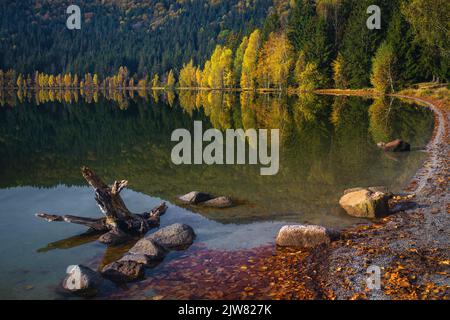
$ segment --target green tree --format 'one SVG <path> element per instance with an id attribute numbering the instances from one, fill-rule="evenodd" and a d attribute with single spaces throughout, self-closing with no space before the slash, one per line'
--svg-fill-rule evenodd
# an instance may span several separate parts
<path id="1" fill-rule="evenodd" d="M 348 82 L 345 76 L 344 70 L 345 62 L 343 56 L 339 53 L 337 57 L 333 62 L 332 64 L 333 72 L 333 77 L 334 83 L 336 88 L 341 88 L 339 89 L 347 88 L 348 84 Z"/>
<path id="2" fill-rule="evenodd" d="M 317 64 L 313 63 L 307 63 L 307 64 L 304 71 L 300 74 L 300 80 L 299 78 L 300 84 L 299 89 L 302 91 L 311 91 L 316 89 L 320 87 L 323 83 L 323 78 L 318 69 Z"/>
<path id="3" fill-rule="evenodd" d="M 373 58 L 371 78 L 371 82 L 377 92 L 383 93 L 383 94 L 389 91 L 394 92 L 394 65 L 395 57 L 393 49 L 391 45 L 386 42 L 383 42 L 378 49 L 374 58 Z"/>
<path id="4" fill-rule="evenodd" d="M 438 80 L 441 79 L 449 80 L 448 70 L 450 50 L 450 2 L 447 0 L 411 0 L 403 3 L 402 8 L 402 12 L 406 18 L 411 24 L 417 39 L 423 43 L 427 47 L 429 55 L 429 59 L 434 59 L 431 63 L 433 76 Z"/>
<path id="5" fill-rule="evenodd" d="M 249 39 L 246 35 L 242 40 L 242 41 L 237 50 L 236 51 L 235 57 L 233 65 L 235 83 L 237 83 L 240 81 L 242 72 L 242 67 L 244 54 L 247 48 Z"/>

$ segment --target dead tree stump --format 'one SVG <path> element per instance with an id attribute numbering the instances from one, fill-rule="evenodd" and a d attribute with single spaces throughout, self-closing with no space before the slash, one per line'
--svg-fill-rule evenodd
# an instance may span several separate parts
<path id="1" fill-rule="evenodd" d="M 98 232 L 103 234 L 99 239 L 100 242 L 112 245 L 117 245 L 122 243 L 133 237 L 141 236 L 148 232 L 152 228 L 159 227 L 160 221 L 160 216 L 166 212 L 167 206 L 163 203 L 149 212 L 145 212 L 141 214 L 130 213 L 119 193 L 128 186 L 128 181 L 124 180 L 120 181 L 116 181 L 110 186 L 106 185 L 93 171 L 86 167 L 81 168 L 83 176 L 88 183 L 95 191 L 95 199 L 105 217 L 99 218 L 90 218 L 67 215 L 56 215 L 45 213 L 39 213 L 35 215 L 50 222 L 55 222 L 62 221 L 86 226 L 92 231 Z"/>

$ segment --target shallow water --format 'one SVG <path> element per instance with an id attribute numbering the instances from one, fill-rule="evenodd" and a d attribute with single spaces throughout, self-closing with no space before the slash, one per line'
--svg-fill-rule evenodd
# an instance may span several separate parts
<path id="1" fill-rule="evenodd" d="M 386 185 L 395 191 L 400 190 L 420 166 L 426 155 L 420 151 L 399 155 L 385 154 L 376 147 L 376 142 L 399 138 L 409 141 L 416 149 L 425 146 L 431 135 L 433 124 L 433 113 L 423 107 L 394 100 L 375 101 L 353 97 L 334 97 L 309 95 L 298 98 L 210 93 L 196 94 L 183 91 L 180 96 L 160 95 L 145 98 L 137 97 L 117 101 L 97 98 L 98 102 L 48 102 L 38 105 L 34 102 L 24 102 L 0 108 L 0 252 L 0 298 L 60 298 L 57 288 L 68 265 L 81 263 L 97 268 L 120 254 L 120 250 L 106 250 L 105 245 L 76 236 L 85 231 L 83 227 L 61 223 L 49 223 L 36 219 L 33 214 L 41 211 L 58 214 L 71 214 L 94 217 L 100 216 L 92 191 L 82 179 L 79 169 L 83 164 L 89 166 L 108 182 L 118 179 L 130 180 L 129 190 L 124 191 L 123 197 L 131 212 L 143 212 L 165 200 L 170 203 L 168 213 L 162 217 L 162 226 L 179 221 L 191 225 L 198 235 L 196 243 L 202 250 L 221 251 L 256 248 L 272 242 L 281 225 L 290 222 L 320 224 L 340 228 L 363 221 L 345 215 L 336 204 L 344 189 L 357 186 Z M 170 143 L 170 135 L 175 128 L 192 128 L 193 120 L 202 120 L 205 128 L 281 128 L 280 171 L 276 176 L 259 176 L 259 166 L 203 166 L 175 166 L 170 159 L 170 152 L 175 143 Z M 220 195 L 228 195 L 238 200 L 239 206 L 223 210 L 179 207 L 175 196 L 198 189 Z M 164 266 L 184 253 L 174 253 L 152 272 L 163 270 Z M 154 292 L 146 287 L 145 296 L 164 294 L 161 288 Z M 105 286 L 102 297 L 121 289 Z"/>

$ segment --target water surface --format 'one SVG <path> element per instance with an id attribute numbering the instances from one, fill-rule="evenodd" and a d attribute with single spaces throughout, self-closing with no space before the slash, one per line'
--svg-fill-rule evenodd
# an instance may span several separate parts
<path id="1" fill-rule="evenodd" d="M 165 200 L 171 203 L 168 212 L 162 219 L 162 225 L 178 222 L 190 224 L 199 236 L 195 244 L 211 250 L 252 249 L 272 242 L 281 225 L 289 222 L 318 224 L 339 228 L 362 222 L 357 218 L 348 217 L 336 204 L 344 189 L 358 186 L 385 185 L 398 192 L 419 168 L 426 154 L 418 150 L 405 154 L 386 154 L 376 147 L 377 142 L 400 138 L 410 142 L 415 149 L 425 146 L 431 135 L 434 115 L 428 109 L 394 99 L 374 100 L 355 97 L 339 97 L 308 95 L 297 97 L 283 97 L 267 95 L 182 92 L 178 95 L 155 93 L 151 96 L 90 97 L 89 101 L 71 96 L 26 98 L 0 107 L 0 252 L 0 298 L 61 298 L 56 289 L 68 265 L 83 263 L 96 268 L 112 259 L 118 253 L 88 238 L 77 237 L 85 228 L 62 223 L 48 223 L 35 218 L 34 214 L 39 211 L 95 217 L 100 215 L 91 189 L 86 186 L 79 169 L 83 164 L 91 167 L 108 183 L 118 179 L 127 179 L 131 183 L 122 196 L 132 212 L 143 212 Z M 194 119 L 203 121 L 203 127 L 224 130 L 230 128 L 280 128 L 280 172 L 274 176 L 260 176 L 260 166 L 242 165 L 205 165 L 175 166 L 169 157 L 174 144 L 170 140 L 172 130 L 179 128 L 192 129 Z M 193 190 L 234 197 L 240 205 L 226 210 L 180 207 L 175 197 Z M 107 285 L 104 290 L 120 290 Z M 175 252 L 167 261 L 177 257 Z M 149 292 L 150 296 L 162 292 Z"/>

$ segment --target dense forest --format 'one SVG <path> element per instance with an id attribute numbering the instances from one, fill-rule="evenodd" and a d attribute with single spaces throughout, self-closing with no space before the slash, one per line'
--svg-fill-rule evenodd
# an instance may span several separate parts
<path id="1" fill-rule="evenodd" d="M 81 30 L 68 30 L 65 26 L 67 1 L 51 0 L 28 0 L 19 2 L 5 1 L 1 3 L 0 52 L 0 79 L 0 87 L 11 87 L 74 88 L 174 87 L 224 89 L 272 89 L 298 88 L 303 91 L 330 87 L 341 88 L 365 88 L 371 86 L 381 92 L 391 92 L 411 84 L 426 81 L 449 82 L 450 2 L 445 0 L 235 0 L 150 1 L 144 3 L 128 0 L 118 1 L 82 1 L 83 25 Z M 371 15 L 366 8 L 375 4 L 381 8 L 381 29 L 370 30 L 366 23 Z"/>
<path id="2" fill-rule="evenodd" d="M 0 2 L 0 69 L 14 68 L 17 72 L 32 73 L 37 70 L 47 73 L 97 73 L 103 75 L 111 74 L 117 71 L 121 65 L 125 66 L 134 74 L 142 75 L 157 73 L 161 74 L 171 69 L 177 70 L 184 62 L 192 58 L 199 63 L 204 61 L 218 43 L 232 47 L 246 33 L 263 24 L 273 0 L 154 0 L 148 1 L 126 0 L 83 0 L 79 1 L 55 0 L 5 0 Z M 66 26 L 67 17 L 66 10 L 71 3 L 80 6 L 82 17 L 81 30 L 69 30 Z"/>

